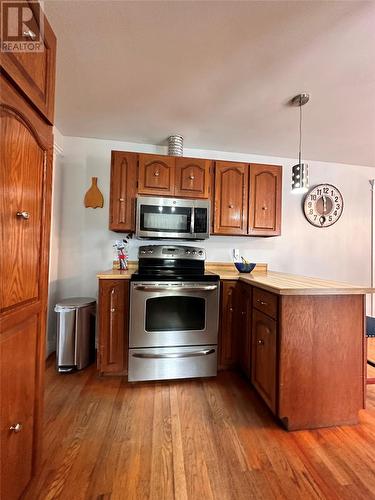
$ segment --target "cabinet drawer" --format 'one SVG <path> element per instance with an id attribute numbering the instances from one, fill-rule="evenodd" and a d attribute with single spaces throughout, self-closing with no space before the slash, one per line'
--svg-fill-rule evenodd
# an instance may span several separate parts
<path id="1" fill-rule="evenodd" d="M 22 42 L 27 43 L 39 43 L 43 50 L 32 52 L 5 52 L 1 53 L 1 66 L 5 71 L 20 88 L 51 124 L 53 123 L 54 111 L 55 64 L 56 56 L 56 38 L 39 4 L 35 2 L 30 2 L 24 9 L 30 8 L 30 14 L 25 12 L 25 15 L 31 15 L 27 23 L 27 28 L 23 27 Z"/>
<path id="2" fill-rule="evenodd" d="M 258 288 L 254 288 L 253 293 L 253 307 L 273 318 L 277 320 L 277 300 L 278 302 L 277 296 L 271 293 L 264 290 Z"/>

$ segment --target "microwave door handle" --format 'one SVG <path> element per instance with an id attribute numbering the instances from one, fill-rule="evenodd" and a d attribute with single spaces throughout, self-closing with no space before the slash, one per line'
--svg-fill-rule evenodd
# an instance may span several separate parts
<path id="1" fill-rule="evenodd" d="M 136 358 L 147 359 L 153 359 L 184 358 L 202 356 L 206 356 L 215 353 L 215 349 L 203 349 L 203 350 L 178 353 L 152 354 L 154 353 L 135 353 L 131 355 Z"/>
<path id="2" fill-rule="evenodd" d="M 191 209 L 191 224 L 190 231 L 191 235 L 194 234 L 195 230 L 195 209 L 193 206 Z"/>
<path id="3" fill-rule="evenodd" d="M 214 285 L 190 286 L 192 287 L 184 286 L 152 286 L 140 285 L 136 285 L 134 288 L 137 290 L 148 291 L 146 292 L 161 291 L 212 291 L 217 289 L 218 285 Z"/>

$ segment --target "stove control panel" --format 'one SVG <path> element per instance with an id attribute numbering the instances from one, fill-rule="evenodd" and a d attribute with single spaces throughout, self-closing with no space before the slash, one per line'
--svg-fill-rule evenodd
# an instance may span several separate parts
<path id="1" fill-rule="evenodd" d="M 202 248 L 189 246 L 171 245 L 149 245 L 145 246 L 140 246 L 138 254 L 139 259 L 149 258 L 158 259 L 182 259 L 199 260 L 204 261 L 206 257 L 205 250 Z"/>

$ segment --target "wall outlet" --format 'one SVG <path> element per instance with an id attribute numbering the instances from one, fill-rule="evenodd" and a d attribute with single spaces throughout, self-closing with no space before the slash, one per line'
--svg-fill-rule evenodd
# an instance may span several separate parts
<path id="1" fill-rule="evenodd" d="M 240 258 L 239 249 L 232 249 L 232 254 L 234 261 L 239 261 Z"/>

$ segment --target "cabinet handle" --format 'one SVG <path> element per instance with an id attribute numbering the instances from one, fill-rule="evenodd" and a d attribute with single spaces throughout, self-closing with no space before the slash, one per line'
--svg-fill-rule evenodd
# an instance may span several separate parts
<path id="1" fill-rule="evenodd" d="M 241 315 L 245 315 L 247 313 L 245 311 L 241 311 Z"/>
<path id="2" fill-rule="evenodd" d="M 264 306 L 268 306 L 268 303 L 263 301 L 259 299 L 257 299 L 257 301 L 260 305 Z"/>
<path id="3" fill-rule="evenodd" d="M 189 179 L 193 181 L 195 178 L 195 176 L 194 175 L 190 175 L 189 178 Z"/>
<path id="4" fill-rule="evenodd" d="M 23 31 L 23 36 L 30 39 L 34 40 L 36 38 L 36 34 L 30 29 Z"/>
<path id="5" fill-rule="evenodd" d="M 18 211 L 16 214 L 16 216 L 25 220 L 27 220 L 31 217 L 30 216 L 29 212 L 25 211 Z"/>
<path id="6" fill-rule="evenodd" d="M 260 345 L 264 345 L 264 340 L 262 339 L 260 339 L 256 342 Z"/>
<path id="7" fill-rule="evenodd" d="M 158 170 L 154 172 L 154 176 L 157 177 L 161 174 L 160 173 Z"/>
<path id="8" fill-rule="evenodd" d="M 23 428 L 23 427 L 21 423 L 17 423 L 15 424 L 10 426 L 9 430 L 15 433 L 19 433 Z"/>

